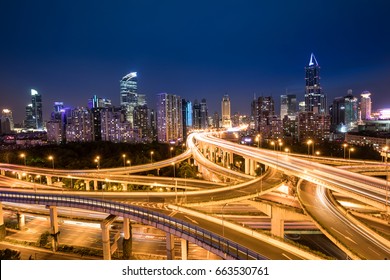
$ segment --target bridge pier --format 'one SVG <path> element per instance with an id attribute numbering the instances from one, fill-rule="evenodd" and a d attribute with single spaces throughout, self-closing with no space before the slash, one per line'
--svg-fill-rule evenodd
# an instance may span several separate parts
<path id="1" fill-rule="evenodd" d="M 101 222 L 102 235 L 103 253 L 103 259 L 106 260 L 111 260 L 111 252 L 110 239 L 109 232 L 111 224 L 113 223 L 116 218 L 116 216 L 114 215 L 109 215 L 106 219 Z"/>
<path id="2" fill-rule="evenodd" d="M 25 215 L 22 213 L 21 212 L 17 212 L 16 216 L 17 214 L 18 228 L 20 230 L 22 230 L 24 228 L 25 224 Z"/>
<path id="3" fill-rule="evenodd" d="M 284 238 L 284 222 L 283 217 L 285 217 L 284 212 L 285 212 L 284 209 L 282 209 L 278 207 L 272 207 L 271 212 L 271 234 L 272 234 L 279 237 Z"/>
<path id="4" fill-rule="evenodd" d="M 182 260 L 188 260 L 188 241 L 184 239 L 181 239 L 181 254 Z"/>
<path id="5" fill-rule="evenodd" d="M 0 240 L 4 240 L 6 236 L 6 230 L 4 222 L 3 211 L 2 203 L 0 201 Z"/>
<path id="6" fill-rule="evenodd" d="M 90 180 L 84 180 L 85 185 L 86 187 L 86 191 L 90 191 Z"/>
<path id="7" fill-rule="evenodd" d="M 94 182 L 94 191 L 97 191 L 98 189 L 98 181 L 96 180 L 92 181 Z"/>
<path id="8" fill-rule="evenodd" d="M 1 169 L 1 175 L 4 176 L 5 176 L 5 170 L 3 169 Z"/>
<path id="9" fill-rule="evenodd" d="M 46 176 L 47 184 L 48 186 L 52 185 L 52 177 L 50 176 Z"/>
<path id="10" fill-rule="evenodd" d="M 123 259 L 127 260 L 131 259 L 132 253 L 132 227 L 129 218 L 123 218 L 123 231 L 124 235 L 123 242 Z"/>
<path id="11" fill-rule="evenodd" d="M 59 240 L 59 234 L 60 234 L 58 226 L 58 222 L 57 207 L 55 206 L 49 206 L 50 214 L 50 223 L 52 239 L 52 248 L 53 252 L 56 252 L 58 250 Z"/>
<path id="12" fill-rule="evenodd" d="M 248 158 L 244 158 L 245 162 L 245 174 L 249 174 L 248 175 L 250 174 L 250 170 L 251 160 Z"/>
<path id="13" fill-rule="evenodd" d="M 173 260 L 174 258 L 174 235 L 170 234 L 171 233 L 166 233 L 166 242 L 167 256 L 167 260 Z"/>

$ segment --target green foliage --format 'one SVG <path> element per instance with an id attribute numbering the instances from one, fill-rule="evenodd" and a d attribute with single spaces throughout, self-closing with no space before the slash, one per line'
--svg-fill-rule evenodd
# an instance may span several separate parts
<path id="1" fill-rule="evenodd" d="M 48 244 L 49 240 L 50 234 L 47 230 L 46 232 L 42 233 L 40 237 L 39 236 L 38 245 L 40 247 L 44 247 Z"/>
<path id="2" fill-rule="evenodd" d="M 20 254 L 20 252 L 16 250 L 8 249 L 0 250 L 0 260 L 19 260 L 21 259 Z"/>

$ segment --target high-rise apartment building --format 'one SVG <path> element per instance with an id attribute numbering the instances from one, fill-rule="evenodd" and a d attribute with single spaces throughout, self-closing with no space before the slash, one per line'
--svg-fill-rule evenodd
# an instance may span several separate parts
<path id="1" fill-rule="evenodd" d="M 183 140 L 183 133 L 182 124 L 183 126 L 182 117 L 182 101 L 180 97 L 176 95 L 165 93 L 161 93 L 157 95 L 157 131 L 158 141 L 167 143 L 172 142 L 178 142 Z"/>
<path id="2" fill-rule="evenodd" d="M 137 72 L 132 72 L 124 76 L 120 81 L 120 103 L 121 107 L 125 110 L 126 114 L 126 120 L 130 122 L 133 126 L 133 115 L 134 107 L 138 105 L 137 80 Z"/>
<path id="3" fill-rule="evenodd" d="M 371 108 L 372 104 L 371 97 L 370 98 L 371 94 L 369 91 L 363 91 L 361 94 L 360 104 L 361 116 L 361 120 L 370 120 L 371 118 Z"/>
<path id="4" fill-rule="evenodd" d="M 199 103 L 197 99 L 195 99 L 194 102 L 193 108 L 192 113 L 193 111 L 193 118 L 192 116 L 193 122 L 193 128 L 196 129 L 201 129 L 201 108 Z"/>
<path id="5" fill-rule="evenodd" d="M 207 105 L 206 100 L 204 97 L 201 101 L 200 106 L 200 113 L 201 129 L 207 129 L 209 126 L 208 109 Z"/>
<path id="6" fill-rule="evenodd" d="M 192 126 L 192 105 L 191 101 L 188 101 L 184 99 L 182 99 L 182 111 L 183 129 L 183 137 L 186 138 L 188 131 Z"/>
<path id="7" fill-rule="evenodd" d="M 231 104 L 229 96 L 226 94 L 225 94 L 222 99 L 221 105 L 222 121 L 222 127 L 226 128 L 230 128 L 232 126 L 231 119 Z"/>
<path id="8" fill-rule="evenodd" d="M 310 58 L 309 65 L 305 67 L 305 111 L 310 112 L 324 114 L 326 113 L 326 97 L 322 89 L 320 82 L 320 67 L 313 53 L 312 53 Z"/>

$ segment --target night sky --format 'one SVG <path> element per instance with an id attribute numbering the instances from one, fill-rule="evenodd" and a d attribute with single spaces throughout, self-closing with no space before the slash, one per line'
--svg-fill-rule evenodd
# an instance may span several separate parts
<path id="1" fill-rule="evenodd" d="M 232 112 L 249 113 L 253 95 L 271 95 L 277 100 L 286 92 L 297 95 L 299 100 L 303 100 L 304 88 L 304 67 L 309 63 L 310 53 L 314 53 L 321 67 L 322 86 L 328 97 L 328 106 L 335 96 L 344 96 L 350 88 L 357 97 L 364 90 L 371 90 L 374 109 L 390 107 L 390 2 L 385 0 L 289 1 L 247 1 L 243 0 L 231 1 L 176 1 L 118 0 L 106 1 L 0 0 L 0 109 L 7 108 L 13 110 L 15 122 L 23 121 L 25 105 L 31 102 L 30 89 L 34 88 L 40 92 L 44 101 L 44 120 L 48 120 L 54 101 L 62 101 L 68 106 L 85 106 L 92 95 L 110 98 L 114 105 L 119 105 L 119 80 L 129 72 L 138 71 L 138 91 L 147 95 L 148 104 L 154 108 L 156 94 L 162 92 L 173 93 L 190 100 L 206 98 L 210 114 L 220 110 L 220 103 L 224 94 L 229 94 L 232 102 Z"/>

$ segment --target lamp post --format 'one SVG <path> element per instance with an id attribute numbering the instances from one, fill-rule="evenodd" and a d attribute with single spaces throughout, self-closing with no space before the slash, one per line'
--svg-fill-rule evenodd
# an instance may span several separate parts
<path id="1" fill-rule="evenodd" d="M 126 154 L 122 154 L 123 161 L 123 165 L 125 168 L 126 164 Z"/>
<path id="2" fill-rule="evenodd" d="M 151 163 L 153 163 L 153 157 L 154 151 L 152 151 L 150 152 L 151 158 Z"/>
<path id="3" fill-rule="evenodd" d="M 344 160 L 346 157 L 346 147 L 349 145 L 345 143 L 342 145 L 344 149 Z"/>
<path id="4" fill-rule="evenodd" d="M 283 143 L 281 142 L 279 142 L 279 149 L 281 153 Z"/>
<path id="5" fill-rule="evenodd" d="M 26 156 L 23 152 L 21 155 L 20 153 L 20 157 L 24 159 L 24 164 L 26 167 Z"/>
<path id="6" fill-rule="evenodd" d="M 260 138 L 260 134 L 257 134 L 256 138 L 257 144 L 258 149 L 259 148 Z"/>
<path id="7" fill-rule="evenodd" d="M 52 163 L 52 168 L 54 171 L 54 157 L 50 155 L 48 158 Z"/>
<path id="8" fill-rule="evenodd" d="M 100 169 L 100 156 L 97 156 L 94 161 L 95 161 L 97 165 L 97 169 Z"/>
<path id="9" fill-rule="evenodd" d="M 173 147 L 170 147 L 170 157 L 172 158 Z"/>
<path id="10" fill-rule="evenodd" d="M 274 152 L 275 150 L 275 142 L 273 141 L 272 140 L 270 144 L 274 147 Z"/>
<path id="11" fill-rule="evenodd" d="M 349 148 L 348 151 L 348 158 L 350 162 L 351 156 L 351 152 L 355 151 L 354 150 L 354 148 Z"/>
<path id="12" fill-rule="evenodd" d="M 385 161 L 386 177 L 386 191 L 385 204 L 386 212 L 387 214 L 388 202 L 388 162 L 387 164 L 388 158 L 388 153 L 389 147 L 387 146 L 386 145 L 383 149 L 385 153 Z"/>
<path id="13" fill-rule="evenodd" d="M 310 154 L 310 145 L 314 142 L 312 140 L 308 140 L 307 142 L 308 148 L 308 157 Z M 314 144 L 313 145 L 314 147 Z"/>
<path id="14" fill-rule="evenodd" d="M 315 153 L 317 157 L 318 156 L 320 155 L 320 151 L 316 151 Z"/>

